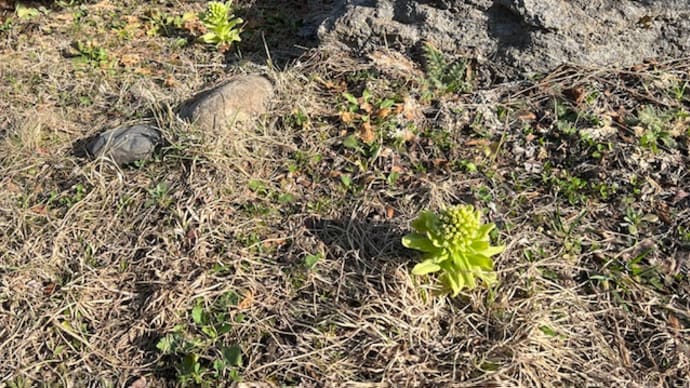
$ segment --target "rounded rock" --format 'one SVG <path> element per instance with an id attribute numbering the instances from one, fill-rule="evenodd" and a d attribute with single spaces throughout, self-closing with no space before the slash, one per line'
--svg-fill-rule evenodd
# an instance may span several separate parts
<path id="1" fill-rule="evenodd" d="M 184 104 L 180 111 L 180 117 L 192 123 L 201 129 L 210 130 L 224 129 L 235 122 L 246 122 L 265 112 L 266 106 L 273 93 L 273 86 L 269 80 L 264 77 L 256 75 L 248 75 L 235 77 L 216 87 L 200 93 Z"/>
<path id="2" fill-rule="evenodd" d="M 152 154 L 157 146 L 161 141 L 161 135 L 158 128 L 149 125 L 140 124 L 136 125 L 120 127 L 112 130 L 107 131 L 95 137 L 86 147 L 90 155 L 95 158 L 104 156 L 110 159 L 118 165 L 123 165 L 137 161 L 148 159 Z"/>

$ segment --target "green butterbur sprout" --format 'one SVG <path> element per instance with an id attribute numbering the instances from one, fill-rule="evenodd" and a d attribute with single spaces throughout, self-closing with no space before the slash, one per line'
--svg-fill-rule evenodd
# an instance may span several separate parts
<path id="1" fill-rule="evenodd" d="M 200 19 L 204 25 L 209 31 L 199 38 L 206 43 L 211 43 L 215 44 L 219 47 L 224 46 L 228 46 L 236 41 L 241 41 L 240 35 L 241 29 L 237 26 L 244 21 L 240 18 L 236 18 L 232 13 L 232 1 L 223 2 L 211 1 L 208 5 L 207 11 L 200 15 Z"/>
<path id="2" fill-rule="evenodd" d="M 489 234 L 496 226 L 492 223 L 481 225 L 481 213 L 471 205 L 460 205 L 441 210 L 439 216 L 429 211 L 424 211 L 411 223 L 416 232 L 403 237 L 402 242 L 405 247 L 422 251 L 424 260 L 413 268 L 412 275 L 423 275 L 443 270 L 441 281 L 452 291 L 452 296 L 456 296 L 465 287 L 472 289 L 476 287 L 478 278 L 487 286 L 495 285 L 498 281 L 494 271 L 491 256 L 501 253 L 505 246 L 491 246 L 489 240 Z"/>

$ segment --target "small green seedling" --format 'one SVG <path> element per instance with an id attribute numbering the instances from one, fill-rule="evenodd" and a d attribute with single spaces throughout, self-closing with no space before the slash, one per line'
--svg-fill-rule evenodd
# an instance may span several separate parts
<path id="1" fill-rule="evenodd" d="M 208 31 L 198 39 L 206 43 L 214 44 L 221 50 L 227 50 L 234 41 L 241 41 L 240 34 L 242 30 L 239 26 L 244 21 L 240 18 L 235 17 L 232 13 L 232 0 L 225 2 L 221 2 L 213 1 L 208 3 L 207 11 L 199 15 L 200 20 Z"/>
<path id="2" fill-rule="evenodd" d="M 426 97 L 427 99 L 436 94 L 445 94 L 466 93 L 472 91 L 472 82 L 471 73 L 465 60 L 449 61 L 442 52 L 437 49 L 432 45 L 427 43 L 423 46 L 424 53 L 426 76 L 425 83 L 427 87 Z"/>
<path id="3" fill-rule="evenodd" d="M 369 146 L 379 138 L 377 131 L 379 127 L 387 125 L 395 128 L 395 122 L 393 119 L 397 110 L 401 109 L 402 105 L 396 103 L 396 100 L 392 98 L 384 98 L 376 100 L 369 90 L 365 89 L 359 98 L 347 92 L 342 93 L 343 98 L 347 101 L 345 105 L 339 114 L 342 122 L 350 127 L 358 130 L 358 137 Z"/>
<path id="4" fill-rule="evenodd" d="M 172 331 L 160 338 L 156 346 L 159 351 L 173 360 L 178 379 L 181 386 L 226 386 L 229 381 L 237 382 L 241 381 L 240 369 L 243 365 L 242 349 L 239 344 L 232 339 L 233 326 L 242 322 L 245 318 L 243 314 L 236 314 L 233 319 L 228 313 L 231 306 L 242 306 L 241 296 L 231 291 L 218 298 L 213 305 L 205 306 L 200 299 L 189 313 L 190 320 L 183 324 L 175 326 Z"/>
<path id="5" fill-rule="evenodd" d="M 471 205 L 460 205 L 441 210 L 439 216 L 426 210 L 411 224 L 416 232 L 403 236 L 402 243 L 405 247 L 424 252 L 424 260 L 413 268 L 412 275 L 422 275 L 442 271 L 441 280 L 454 297 L 464 288 L 472 289 L 477 286 L 476 278 L 480 279 L 488 287 L 498 282 L 493 266 L 491 256 L 501 253 L 505 246 L 491 246 L 489 240 L 489 234 L 496 226 L 492 223 L 481 225 L 481 213 Z"/>
<path id="6" fill-rule="evenodd" d="M 304 257 L 304 264 L 306 268 L 310 270 L 314 268 L 316 264 L 324 258 L 324 256 L 321 252 L 317 254 L 310 254 Z"/>
<path id="7" fill-rule="evenodd" d="M 74 50 L 76 55 L 75 62 L 86 64 L 94 67 L 107 68 L 113 63 L 105 48 L 99 46 L 93 42 L 86 42 L 78 41 L 74 43 Z"/>
<path id="8" fill-rule="evenodd" d="M 676 147 L 677 144 L 668 128 L 673 120 L 671 111 L 664 112 L 660 112 L 649 106 L 644 106 L 638 113 L 638 119 L 642 129 L 640 136 L 640 144 L 656 153 L 659 151 L 659 143 L 670 148 Z"/>

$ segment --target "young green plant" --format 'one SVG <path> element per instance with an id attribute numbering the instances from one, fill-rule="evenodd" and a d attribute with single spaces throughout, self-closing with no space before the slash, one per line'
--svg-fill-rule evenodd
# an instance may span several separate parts
<path id="1" fill-rule="evenodd" d="M 474 289 L 477 285 L 477 279 L 481 280 L 487 287 L 498 283 L 497 277 L 493 269 L 494 264 L 491 257 L 504 251 L 504 246 L 490 246 L 489 234 L 496 226 L 492 223 L 481 225 L 481 213 L 471 205 L 460 205 L 442 209 L 438 215 L 428 211 L 424 211 L 411 224 L 416 233 L 411 233 L 403 237 L 402 243 L 405 247 L 423 252 L 423 261 L 415 266 L 411 273 L 415 275 L 422 275 L 442 271 L 441 280 L 443 284 L 451 293 L 453 297 L 458 295 L 463 288 Z"/>
<path id="2" fill-rule="evenodd" d="M 242 30 L 237 26 L 244 22 L 241 18 L 234 17 L 232 13 L 232 0 L 225 2 L 221 2 L 213 1 L 208 3 L 207 11 L 200 15 L 200 19 L 205 27 L 208 31 L 198 39 L 206 43 L 215 44 L 217 48 L 224 51 L 228 49 L 233 42 L 237 41 L 241 41 L 240 34 Z"/>

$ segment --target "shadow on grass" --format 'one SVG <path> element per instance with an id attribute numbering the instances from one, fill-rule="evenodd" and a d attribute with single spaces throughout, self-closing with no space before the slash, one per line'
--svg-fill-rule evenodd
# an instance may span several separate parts
<path id="1" fill-rule="evenodd" d="M 386 221 L 363 221 L 348 219 L 334 219 L 336 220 L 311 218 L 305 221 L 305 225 L 309 231 L 331 249 L 332 253 L 356 252 L 358 257 L 365 266 L 375 266 L 383 263 L 396 264 L 403 264 L 413 260 L 415 253 L 403 247 L 401 243 L 401 239 L 405 233 L 400 229 L 399 225 Z"/>

